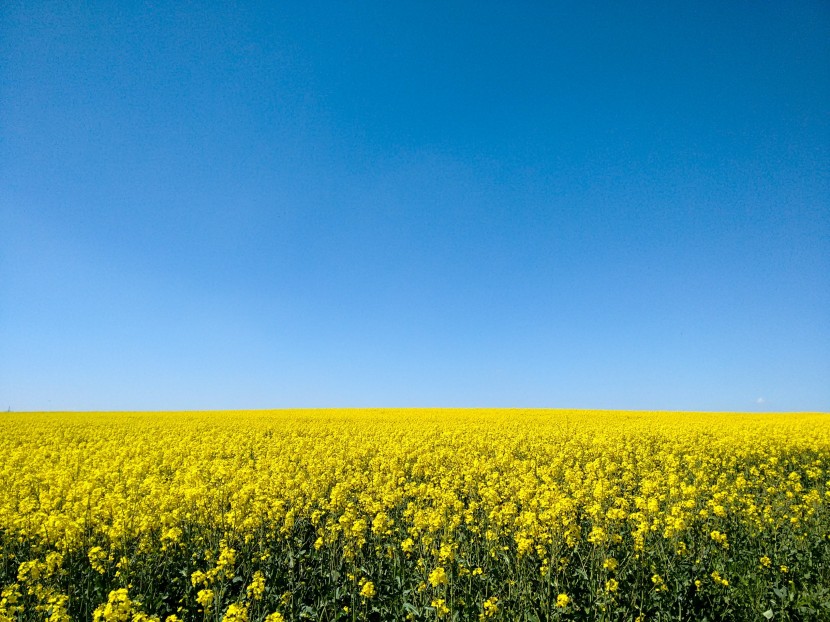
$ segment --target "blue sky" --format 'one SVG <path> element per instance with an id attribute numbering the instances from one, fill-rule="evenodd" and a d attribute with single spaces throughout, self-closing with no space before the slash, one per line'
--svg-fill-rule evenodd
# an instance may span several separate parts
<path id="1" fill-rule="evenodd" d="M 48 3 L 11 1 L 0 7 L 0 406 L 5 410 L 272 408 L 335 406 L 459 406 L 830 411 L 830 6 L 825 2 L 564 3 L 312 2 L 280 3 Z"/>

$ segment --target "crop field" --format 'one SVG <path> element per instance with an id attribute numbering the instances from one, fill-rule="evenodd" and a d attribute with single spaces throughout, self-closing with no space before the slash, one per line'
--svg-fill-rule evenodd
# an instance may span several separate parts
<path id="1" fill-rule="evenodd" d="M 830 620 L 830 415 L 507 410 L 302 410 L 186 413 L 2 413 L 0 421 L 0 621 L 208 621 L 505 620 L 509 621 L 590 620 Z"/>

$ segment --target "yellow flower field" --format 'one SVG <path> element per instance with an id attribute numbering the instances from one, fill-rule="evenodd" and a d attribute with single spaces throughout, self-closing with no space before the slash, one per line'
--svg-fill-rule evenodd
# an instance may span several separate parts
<path id="1" fill-rule="evenodd" d="M 3 413 L 0 422 L 0 621 L 111 621 L 490 620 L 830 620 L 830 416 L 823 414 L 732 414 L 514 410 L 299 410 L 201 413 Z"/>

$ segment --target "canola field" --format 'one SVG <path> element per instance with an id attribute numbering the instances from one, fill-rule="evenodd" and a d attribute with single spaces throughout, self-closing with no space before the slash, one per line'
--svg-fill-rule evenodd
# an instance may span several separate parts
<path id="1" fill-rule="evenodd" d="M 185 413 L 2 413 L 0 422 L 0 621 L 250 621 L 480 621 L 830 620 L 830 415 L 494 410 L 301 410 Z"/>

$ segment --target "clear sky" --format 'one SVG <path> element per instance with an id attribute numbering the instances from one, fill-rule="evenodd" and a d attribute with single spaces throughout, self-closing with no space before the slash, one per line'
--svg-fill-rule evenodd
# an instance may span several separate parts
<path id="1" fill-rule="evenodd" d="M 47 2 L 6 0 L 0 9 L 0 404 L 1 410 L 270 408 L 334 406 L 461 406 L 830 411 L 830 5 L 826 2 L 242 2 Z"/>

